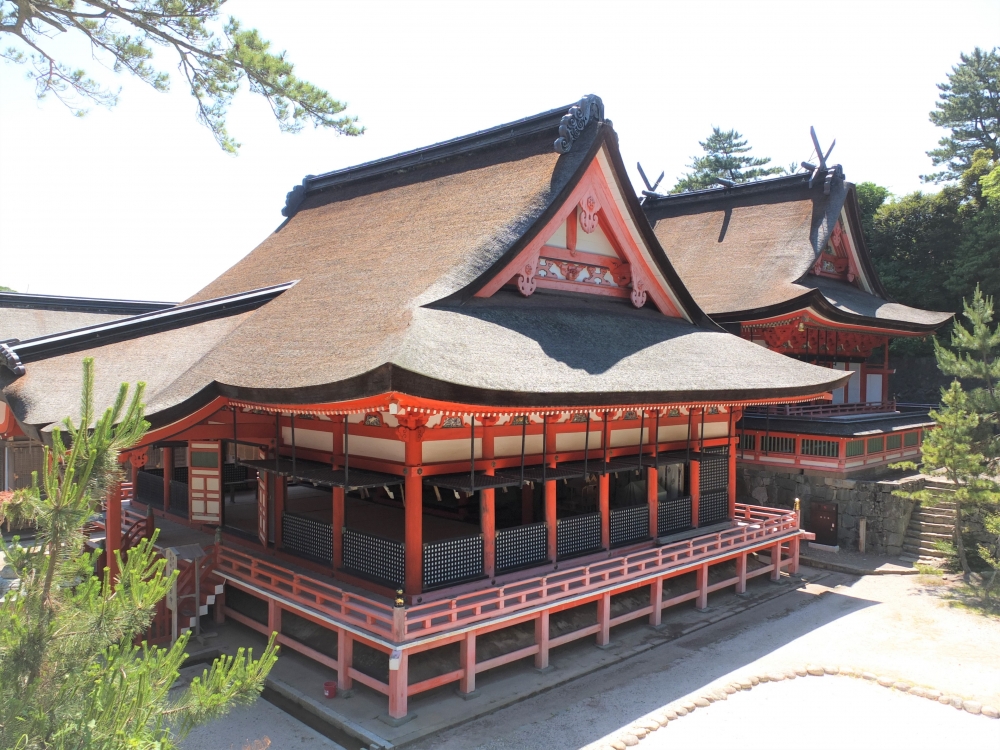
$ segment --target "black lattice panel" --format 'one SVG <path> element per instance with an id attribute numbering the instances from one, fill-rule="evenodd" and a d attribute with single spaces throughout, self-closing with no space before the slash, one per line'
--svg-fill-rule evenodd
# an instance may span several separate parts
<path id="1" fill-rule="evenodd" d="M 688 529 L 692 526 L 692 502 L 690 497 L 683 497 L 659 503 L 657 517 L 658 535 L 662 536 Z"/>
<path id="2" fill-rule="evenodd" d="M 162 476 L 157 476 L 151 473 L 144 471 L 139 471 L 136 475 L 136 498 L 138 502 L 152 505 L 162 509 L 163 505 L 164 489 L 164 482 Z"/>
<path id="3" fill-rule="evenodd" d="M 719 455 L 707 454 L 707 448 L 700 463 L 700 474 L 699 485 L 701 494 L 717 491 L 722 491 L 728 489 L 729 467 L 727 455 Z"/>
<path id="4" fill-rule="evenodd" d="M 425 589 L 482 576 L 484 567 L 483 538 L 481 534 L 457 538 L 423 544 L 423 583 Z"/>
<path id="5" fill-rule="evenodd" d="M 577 555 L 601 549 L 601 520 L 600 513 L 592 513 L 559 519 L 557 525 L 557 557 L 562 558 Z"/>
<path id="6" fill-rule="evenodd" d="M 343 528 L 343 563 L 345 568 L 369 577 L 384 581 L 394 586 L 402 585 L 405 575 L 405 548 L 403 543 L 350 529 Z"/>
<path id="7" fill-rule="evenodd" d="M 282 517 L 282 542 L 284 550 L 303 557 L 328 564 L 332 564 L 332 524 L 299 515 L 284 513 Z"/>
<path id="8" fill-rule="evenodd" d="M 699 501 L 699 526 L 704 526 L 727 520 L 729 518 L 728 497 L 728 491 L 726 491 L 708 493 L 701 495 Z"/>
<path id="9" fill-rule="evenodd" d="M 649 537 L 649 505 L 634 505 L 625 507 L 610 509 L 610 539 L 612 546 L 620 545 Z"/>
<path id="10" fill-rule="evenodd" d="M 187 518 L 188 514 L 188 503 L 189 499 L 188 492 L 188 484 L 176 481 L 170 481 L 170 504 L 168 513 Z"/>
<path id="11" fill-rule="evenodd" d="M 496 536 L 496 566 L 499 571 L 515 569 L 547 561 L 547 530 L 545 522 L 532 524 L 499 530 Z"/>

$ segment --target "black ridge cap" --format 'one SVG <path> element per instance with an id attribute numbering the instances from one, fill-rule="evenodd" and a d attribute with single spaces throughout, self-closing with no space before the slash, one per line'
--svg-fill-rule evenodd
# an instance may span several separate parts
<path id="1" fill-rule="evenodd" d="M 462 136 L 350 167 L 317 175 L 308 175 L 288 193 L 282 215 L 291 218 L 307 196 L 363 179 L 406 170 L 415 166 L 425 165 L 515 139 L 536 134 L 543 131 L 552 130 L 553 141 L 559 135 L 558 128 L 562 119 L 571 108 L 580 104 L 581 100 L 534 115 Z"/>
<path id="2" fill-rule="evenodd" d="M 72 312 L 86 312 L 98 314 L 119 314 L 131 316 L 143 313 L 159 311 L 176 306 L 176 302 L 164 302 L 118 299 L 77 297 L 20 293 L 14 292 L 0 292 L 0 308 L 33 309 Z"/>
<path id="3" fill-rule="evenodd" d="M 807 189 L 810 173 L 798 173 L 791 175 L 736 184 L 731 187 L 721 186 L 694 191 L 664 195 L 647 196 L 642 208 L 647 212 L 651 209 L 668 209 L 696 203 L 709 202 L 724 198 L 741 197 L 802 187 Z M 821 187 L 817 182 L 813 188 Z"/>
<path id="4" fill-rule="evenodd" d="M 0 354 L 3 358 L 3 364 L 17 375 L 24 375 L 24 363 L 45 359 L 62 354 L 169 330 L 258 308 L 298 282 L 293 281 L 273 286 L 143 314 L 10 344 L 0 344 Z"/>

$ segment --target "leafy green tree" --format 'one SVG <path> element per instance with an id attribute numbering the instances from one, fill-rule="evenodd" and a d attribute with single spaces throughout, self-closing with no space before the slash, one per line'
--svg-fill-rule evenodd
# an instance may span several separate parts
<path id="1" fill-rule="evenodd" d="M 223 714 L 232 704 L 256 698 L 277 655 L 273 637 L 259 660 L 242 650 L 234 657 L 220 657 L 179 695 L 170 693 L 186 655 L 187 635 L 167 649 L 134 644 L 149 628 L 156 604 L 166 595 L 175 577 L 164 576 L 165 560 L 157 555 L 152 540 L 144 540 L 124 558 L 116 552 L 120 573 L 113 581 L 107 567 L 101 580 L 93 575 L 96 556 L 85 552 L 83 527 L 111 485 L 120 479 L 117 455 L 137 443 L 149 425 L 143 420 L 142 382 L 129 399 L 128 385 L 122 385 L 114 404 L 97 419 L 93 404 L 93 361 L 84 359 L 84 385 L 79 423 L 64 420 L 67 441 L 60 429 L 53 430 L 52 447 L 45 449 L 41 482 L 36 472 L 31 489 L 17 491 L 0 509 L 10 519 L 34 522 L 39 533 L 31 546 L 24 546 L 16 536 L 11 544 L 0 543 L 0 551 L 17 574 L 17 585 L 0 600 L 0 748 L 109 750 L 142 748 L 166 750 L 197 724 Z"/>
<path id="2" fill-rule="evenodd" d="M 692 171 L 678 180 L 671 192 L 676 193 L 703 189 L 713 186 L 719 177 L 737 183 L 756 180 L 766 176 L 785 173 L 784 168 L 778 166 L 768 167 L 771 158 L 749 156 L 752 147 L 747 145 L 747 140 L 736 130 L 723 131 L 718 127 L 713 127 L 712 134 L 703 142 L 698 142 L 706 154 L 692 157 L 692 163 L 688 166 Z"/>
<path id="3" fill-rule="evenodd" d="M 869 238 L 873 235 L 875 217 L 878 211 L 891 197 L 891 192 L 886 188 L 871 182 L 862 182 L 855 186 L 859 206 L 862 229 L 864 237 Z"/>
<path id="4" fill-rule="evenodd" d="M 941 471 L 954 486 L 955 516 L 955 547 L 960 564 L 968 580 L 972 573 L 963 539 L 964 513 L 976 506 L 984 511 L 986 529 L 996 537 L 992 545 L 978 544 L 978 556 L 993 570 L 982 588 L 984 598 L 989 602 L 1000 564 L 1000 409 L 1000 324 L 990 327 L 994 319 L 993 298 L 985 297 L 977 287 L 971 302 L 964 303 L 964 315 L 969 325 L 956 320 L 949 348 L 935 341 L 935 354 L 940 372 L 955 378 L 948 389 L 942 391 L 942 408 L 930 412 L 937 427 L 927 433 L 922 449 L 922 472 Z M 938 499 L 931 491 L 923 490 L 912 493 L 899 493 L 932 505 Z M 967 392 L 959 379 L 973 387 Z"/>
<path id="5" fill-rule="evenodd" d="M 15 292 L 15 290 L 11 288 L 6 286 L 0 285 L 0 292 Z"/>
<path id="6" fill-rule="evenodd" d="M 939 147 L 927 152 L 935 166 L 943 166 L 942 171 L 924 176 L 925 180 L 938 182 L 956 180 L 971 166 L 974 153 L 979 149 L 986 149 L 994 160 L 1000 158 L 1000 143 L 998 139 L 1000 124 L 1000 55 L 997 47 L 987 53 L 978 47 L 970 54 L 961 54 L 959 64 L 952 69 L 947 82 L 938 84 L 939 99 L 929 117 L 935 125 L 950 130 L 950 134 L 940 138 Z"/>
<path id="7" fill-rule="evenodd" d="M 197 103 L 198 120 L 210 129 L 221 148 L 234 154 L 240 146 L 227 132 L 226 119 L 230 103 L 244 80 L 252 92 L 266 98 L 282 132 L 299 132 L 307 122 L 346 135 L 360 135 L 364 130 L 356 125 L 357 118 L 343 115 L 347 105 L 331 97 L 326 91 L 297 77 L 284 52 L 274 53 L 256 29 L 246 29 L 231 15 L 218 32 L 222 0 L 0 0 L 0 33 L 13 43 L 0 53 L 10 62 L 29 66 L 39 100 L 51 94 L 81 115 L 87 111 L 80 104 L 89 102 L 112 108 L 118 101 L 119 92 L 109 89 L 82 70 L 60 59 L 54 49 L 62 36 L 86 42 L 96 60 L 109 63 L 114 72 L 127 71 L 159 91 L 167 91 L 171 75 L 153 65 L 154 47 L 166 48 L 177 57 L 181 75 Z"/>

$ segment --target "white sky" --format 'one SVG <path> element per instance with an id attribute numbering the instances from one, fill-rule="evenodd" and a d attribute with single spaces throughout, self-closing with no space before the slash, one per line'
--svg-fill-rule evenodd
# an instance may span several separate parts
<path id="1" fill-rule="evenodd" d="M 602 96 L 636 185 L 641 185 L 633 165 L 639 159 L 651 178 L 665 170 L 668 189 L 714 125 L 741 130 L 757 153 L 784 165 L 810 157 L 809 125 L 815 125 L 824 146 L 837 139 L 831 161 L 843 164 L 849 181 L 873 180 L 901 194 L 921 187 L 918 176 L 932 166 L 924 154 L 942 134 L 927 121 L 937 90 L 961 52 L 1000 41 L 1000 2 L 674 2 L 341 2 L 314 0 L 232 0 L 225 9 L 287 51 L 299 74 L 347 103 L 369 131 L 357 140 L 310 129 L 298 135 L 280 135 L 264 100 L 242 92 L 231 111 L 230 130 L 244 146 L 236 159 L 223 153 L 195 119 L 193 101 L 175 76 L 174 91 L 164 96 L 81 55 L 75 61 L 123 90 L 119 106 L 76 119 L 55 99 L 38 104 L 21 68 L 0 62 L 0 284 L 33 293 L 184 300 L 250 251 L 280 223 L 285 193 L 306 174 L 333 170 L 521 118 L 595 93 Z M 489 185 L 482 185 L 482 200 L 489 201 Z"/>

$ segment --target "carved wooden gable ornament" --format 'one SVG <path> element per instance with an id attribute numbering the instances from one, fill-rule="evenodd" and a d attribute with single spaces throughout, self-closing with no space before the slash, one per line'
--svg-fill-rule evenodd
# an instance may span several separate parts
<path id="1" fill-rule="evenodd" d="M 478 297 L 488 297 L 504 286 L 513 286 L 524 296 L 530 296 L 539 288 L 601 295 L 629 299 L 635 307 L 642 308 L 649 298 L 663 314 L 673 317 L 685 317 L 680 311 L 681 307 L 646 251 L 643 239 L 638 237 L 618 207 L 625 204 L 620 197 L 616 200 L 617 185 L 610 185 L 598 155 L 567 200 L 546 226 L 515 259 L 477 293 Z"/>

